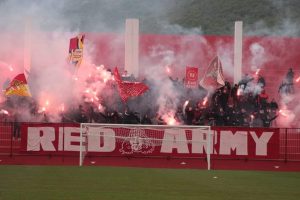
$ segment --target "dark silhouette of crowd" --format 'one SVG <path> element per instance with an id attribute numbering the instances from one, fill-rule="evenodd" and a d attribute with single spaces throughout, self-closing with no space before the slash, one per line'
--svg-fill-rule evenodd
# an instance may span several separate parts
<path id="1" fill-rule="evenodd" d="M 193 88 L 189 88 L 185 87 L 184 80 L 169 77 L 168 81 L 170 81 L 175 89 L 180 91 L 176 102 L 177 107 L 173 111 L 176 124 L 197 125 L 231 126 L 254 127 L 271 127 L 278 115 L 278 105 L 274 99 L 270 100 L 266 90 L 265 91 L 266 82 L 263 76 L 252 77 L 246 74 L 238 84 L 232 84 L 225 80 L 225 85 L 218 88 L 211 92 L 200 86 Z M 101 100 L 101 104 L 105 109 L 101 110 L 92 102 L 87 102 L 83 101 L 80 105 L 73 105 L 63 112 L 60 113 L 60 119 L 52 122 L 47 112 L 38 112 L 37 104 L 34 100 L 23 97 L 16 97 L 8 98 L 2 107 L 9 110 L 18 110 L 17 105 L 28 108 L 29 115 L 31 115 L 30 122 L 48 122 L 81 123 L 102 123 L 125 124 L 155 124 L 166 125 L 169 123 L 162 117 L 163 113 L 159 113 L 159 106 L 155 104 L 158 97 L 154 82 L 150 80 L 144 79 L 143 82 L 151 88 L 145 93 L 138 97 L 129 99 L 128 102 L 122 102 L 119 96 L 116 84 L 112 81 L 108 81 L 103 92 L 98 96 Z M 286 78 L 285 83 L 290 84 L 286 92 L 293 92 L 292 84 L 293 74 L 292 70 L 290 69 Z M 12 113 L 13 116 L 18 115 L 19 121 L 28 121 L 28 118 L 25 120 L 16 113 Z M 134 81 L 134 77 L 127 76 L 126 80 Z M 174 99 L 170 98 L 166 101 L 174 104 Z"/>
<path id="2" fill-rule="evenodd" d="M 180 100 L 174 114 L 174 118 L 178 124 L 195 125 L 233 126 L 252 127 L 270 127 L 277 116 L 278 110 L 278 104 L 274 99 L 270 100 L 268 95 L 265 90 L 266 81 L 261 75 L 255 79 L 247 75 L 237 84 L 232 85 L 226 81 L 224 86 L 218 88 L 211 94 L 199 85 L 197 88 L 185 88 L 184 81 L 181 81 L 177 78 L 169 78 L 174 87 L 181 91 L 181 96 L 177 98 Z M 95 123 L 133 124 L 150 124 L 167 125 L 168 123 L 158 111 L 158 106 L 155 104 L 157 96 L 155 89 L 151 88 L 152 83 L 148 80 L 143 81 L 150 86 L 150 90 L 141 96 L 130 100 L 125 104 L 119 100 L 115 100 L 114 105 L 109 107 L 103 102 L 107 109 L 105 112 L 101 112 L 97 109 L 94 109 L 92 105 L 86 103 L 84 110 L 81 104 L 75 113 L 64 113 L 69 116 L 67 122 L 76 122 L 80 123 L 84 122 Z M 252 88 L 258 88 L 257 92 Z M 208 102 L 204 99 L 208 97 Z"/>

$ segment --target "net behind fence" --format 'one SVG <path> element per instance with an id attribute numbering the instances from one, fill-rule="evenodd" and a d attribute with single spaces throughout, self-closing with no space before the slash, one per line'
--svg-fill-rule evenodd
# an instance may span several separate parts
<path id="1" fill-rule="evenodd" d="M 154 157 L 182 157 L 205 158 L 207 161 L 208 169 L 210 169 L 210 160 L 211 144 L 213 135 L 211 134 L 209 126 L 163 126 L 127 125 L 88 124 L 81 124 L 80 137 L 80 158 L 79 163 L 81 167 L 84 163 L 84 160 L 87 155 L 93 156 L 93 152 L 102 152 L 102 155 L 113 156 Z"/>

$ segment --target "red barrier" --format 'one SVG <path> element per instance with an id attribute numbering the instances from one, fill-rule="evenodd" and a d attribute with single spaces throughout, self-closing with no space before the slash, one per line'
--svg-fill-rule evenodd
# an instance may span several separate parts
<path id="1" fill-rule="evenodd" d="M 237 127 L 212 127 L 212 129 L 216 131 L 217 142 L 214 146 L 215 150 L 220 153 L 214 158 L 236 158 L 243 157 L 249 159 L 279 159 L 279 128 L 259 128 Z"/>
<path id="2" fill-rule="evenodd" d="M 190 129 L 164 129 L 160 130 L 150 127 L 138 129 L 139 133 L 131 132 L 136 129 L 108 127 L 104 128 L 98 127 L 93 130 L 95 134 L 88 137 L 87 143 L 88 152 L 93 155 L 102 156 L 102 155 L 119 156 L 135 155 L 138 156 L 162 156 L 185 157 L 197 157 L 205 155 L 207 138 L 204 130 L 197 132 Z M 214 133 L 211 138 L 211 150 L 214 158 L 229 158 L 234 159 L 238 158 L 259 159 L 279 159 L 279 129 L 273 128 L 248 128 L 226 127 L 213 127 Z M 50 154 L 55 155 L 64 153 L 69 154 L 77 154 L 80 148 L 80 127 L 76 124 L 29 124 L 22 125 L 22 139 L 21 148 L 24 153 L 28 152 L 36 154 Z M 155 137 L 157 140 L 147 139 Z"/>
<path id="3" fill-rule="evenodd" d="M 212 127 L 212 129 L 218 131 L 214 141 L 214 153 L 211 157 L 215 159 L 221 158 L 236 159 L 236 158 L 265 160 L 273 159 L 287 161 L 300 161 L 300 129 L 283 128 L 279 129 L 259 128 L 252 128 Z M 54 131 L 57 135 L 60 127 L 62 132 L 66 132 L 68 127 L 79 127 L 79 124 L 45 124 L 41 123 L 37 124 L 33 123 L 23 124 L 21 132 L 22 140 L 13 139 L 12 135 L 13 129 L 13 123 L 0 123 L 0 155 L 6 156 L 31 155 L 61 155 L 66 156 L 70 155 L 78 157 L 78 152 L 74 151 L 65 151 L 64 146 L 59 147 L 64 151 L 46 151 L 42 152 L 38 151 L 27 151 L 27 131 L 25 127 L 54 127 Z M 220 141 L 221 137 L 220 133 L 222 130 L 222 138 L 226 137 L 232 140 L 236 137 L 241 137 L 241 133 L 236 134 L 237 131 L 246 131 L 245 136 L 247 135 L 247 145 L 248 155 L 236 155 L 237 151 L 236 149 L 231 149 L 234 147 L 233 143 L 230 143 L 231 146 L 230 155 L 224 155 L 227 150 L 222 147 L 224 152 L 220 155 Z M 255 136 L 256 135 L 259 139 L 261 136 L 262 132 L 274 132 L 267 144 L 267 156 L 259 155 L 255 154 L 256 148 Z M 241 143 L 237 150 L 241 153 Z M 74 133 L 76 139 L 79 135 L 79 133 Z M 251 136 L 251 131 L 255 131 L 255 135 L 252 135 Z M 58 141 L 54 141 L 53 144 L 58 145 Z M 71 143 L 76 145 L 76 141 Z M 277 153 L 277 152 L 279 152 L 279 158 Z M 187 139 L 190 139 L 188 135 Z M 198 157 L 200 154 L 196 154 Z"/>

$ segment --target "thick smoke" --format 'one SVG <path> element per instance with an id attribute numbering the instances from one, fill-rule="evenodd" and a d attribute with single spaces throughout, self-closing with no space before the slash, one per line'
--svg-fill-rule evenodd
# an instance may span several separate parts
<path id="1" fill-rule="evenodd" d="M 276 37 L 300 37 L 299 21 L 294 17 L 295 8 L 292 12 L 290 6 L 286 6 L 292 1 L 283 1 L 269 0 L 272 6 L 279 11 L 277 20 L 272 23 L 271 25 L 262 20 L 258 21 L 253 24 L 245 24 L 245 35 L 250 37 L 255 36 L 259 36 L 262 38 L 249 45 L 248 51 L 252 54 L 249 62 L 251 65 L 252 74 L 256 73 L 260 73 L 261 69 L 265 74 L 270 70 L 275 70 L 266 67 L 267 63 L 270 62 L 285 60 L 283 55 L 287 55 L 289 53 L 281 55 L 275 54 L 269 46 L 279 46 L 285 52 L 293 51 L 290 49 L 286 49 L 285 42 L 281 39 L 277 40 Z M 281 81 L 281 84 L 286 82 L 286 74 L 289 68 L 292 67 L 295 73 L 294 76 L 294 92 L 286 94 L 282 92 L 275 96 L 273 96 L 279 104 L 279 110 L 276 122 L 279 127 L 300 127 L 300 122 L 299 117 L 300 113 L 299 106 L 299 84 L 296 80 L 299 76 L 299 66 L 288 66 L 283 63 L 284 66 L 279 66 L 284 73 L 277 74 L 276 79 Z M 298 4 L 296 1 L 294 3 Z"/>
<path id="2" fill-rule="evenodd" d="M 216 54 L 220 56 L 225 77 L 232 78 L 233 59 L 233 46 L 220 42 L 214 48 L 201 36 L 203 28 L 199 26 L 188 29 L 176 24 L 170 24 L 166 19 L 167 14 L 171 12 L 174 1 L 170 0 L 161 1 L 157 0 L 151 1 L 130 0 L 124 1 L 98 0 L 64 0 L 60 1 L 46 0 L 42 1 L 38 0 L 1 0 L 0 5 L 1 18 L 0 23 L 1 28 L 0 67 L 1 72 L 0 83 L 4 90 L 6 83 L 19 73 L 23 73 L 25 25 L 31 21 L 31 69 L 28 82 L 33 96 L 38 102 L 39 110 L 47 109 L 54 111 L 53 120 L 57 120 L 59 111 L 72 107 L 76 107 L 83 101 L 97 101 L 93 93 L 100 93 L 104 89 L 105 81 L 111 80 L 111 75 L 99 63 L 95 64 L 96 51 L 93 43 L 86 39 L 84 49 L 84 61 L 76 74 L 73 67 L 68 63 L 67 58 L 69 39 L 81 33 L 87 32 L 116 33 L 121 35 L 109 44 L 117 51 L 106 59 L 113 62 L 115 55 L 119 55 L 118 49 L 123 43 L 122 35 L 126 18 L 140 18 L 141 33 L 158 32 L 168 34 L 183 34 L 188 36 L 181 40 L 178 49 L 184 49 L 189 44 L 189 52 L 182 52 L 178 54 L 175 50 L 163 45 L 156 45 L 149 47 L 150 57 L 140 57 L 140 63 L 146 70 L 142 72 L 155 89 L 158 96 L 154 106 L 158 107 L 159 114 L 171 113 L 173 115 L 178 105 L 182 104 L 180 97 L 184 95 L 182 90 L 175 88 L 170 76 L 174 79 L 178 77 L 180 81 L 183 77 L 185 67 L 196 57 L 208 57 L 213 58 Z M 286 10 L 286 17 L 270 28 L 263 20 L 251 25 L 245 24 L 245 35 L 274 35 L 299 36 L 299 25 L 291 18 Z M 252 54 L 249 63 L 252 67 L 253 73 L 259 69 L 264 69 L 264 64 L 273 59 L 272 53 L 268 52 L 263 39 L 250 45 L 248 51 Z M 299 116 L 299 107 L 291 106 L 296 104 L 279 104 L 287 107 L 295 116 Z M 97 73 L 98 81 L 94 84 L 87 84 L 85 81 Z M 152 108 L 145 103 L 139 105 L 143 113 Z M 106 110 L 98 100 L 97 106 L 102 110 Z M 272 1 L 276 7 L 283 7 L 284 5 Z M 0 100 L 5 101 L 4 97 L 0 95 Z M 115 66 L 103 66 L 111 69 Z M 252 89 L 259 93 L 259 88 Z M 200 58 L 198 65 L 202 65 Z M 198 36 L 196 41 L 193 36 Z M 122 68 L 118 63 L 113 63 Z M 285 79 L 283 74 L 280 78 Z M 199 67 L 206 68 L 206 65 Z M 296 118 L 291 121 L 293 124 Z M 294 101 L 299 98 L 295 97 Z"/>
<path id="3" fill-rule="evenodd" d="M 101 111 L 105 110 L 98 95 L 105 89 L 105 83 L 113 78 L 105 67 L 112 69 L 115 66 L 96 66 L 94 60 L 96 52 L 92 43 L 86 38 L 84 46 L 84 60 L 79 69 L 76 69 L 67 62 L 69 39 L 85 32 L 112 32 L 121 34 L 110 44 L 112 49 L 118 49 L 122 44 L 122 35 L 124 31 L 124 23 L 126 18 L 135 17 L 140 18 L 142 24 L 148 20 L 145 16 L 150 15 L 158 17 L 150 20 L 157 21 L 158 26 L 172 33 L 199 33 L 198 29 L 185 30 L 178 25 L 173 26 L 159 23 L 159 16 L 163 16 L 170 7 L 169 1 L 142 2 L 134 0 L 122 1 L 97 0 L 85 1 L 74 0 L 54 1 L 42 1 L 34 0 L 28 1 L 14 0 L 0 2 L 0 12 L 3 13 L 0 24 L 2 29 L 0 34 L 3 41 L 0 48 L 1 58 L 0 66 L 1 72 L 0 84 L 5 88 L 16 75 L 24 72 L 24 62 L 30 60 L 30 66 L 25 67 L 30 70 L 28 81 L 33 98 L 37 101 L 38 113 L 46 112 L 50 114 L 50 121 L 58 121 L 60 113 L 67 109 L 76 108 L 81 102 L 94 102 Z M 157 79 L 153 84 L 158 87 L 159 81 L 165 81 L 163 91 L 169 91 L 159 95 L 157 105 L 163 105 L 168 104 L 172 111 L 179 102 L 167 103 L 164 97 L 168 99 L 177 99 L 177 91 L 173 88 L 168 76 L 161 79 L 163 73 L 157 75 Z M 19 100 L 13 96 L 10 100 L 16 110 L 22 106 L 23 120 L 31 120 L 35 116 L 30 116 L 31 103 L 23 103 L 26 99 Z M 175 60 L 168 55 L 161 55 L 164 59 L 158 65 L 166 66 Z M 114 54 L 112 54 L 107 60 L 114 60 Z M 6 99 L 1 95 L 1 102 Z M 88 82 L 89 78 L 94 81 Z M 147 28 L 141 26 L 142 30 Z M 25 32 L 26 27 L 29 32 Z M 160 113 L 164 112 L 160 108 Z"/>

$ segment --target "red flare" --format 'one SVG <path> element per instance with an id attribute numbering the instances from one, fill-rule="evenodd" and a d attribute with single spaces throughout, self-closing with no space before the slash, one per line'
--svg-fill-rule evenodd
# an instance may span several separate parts
<path id="1" fill-rule="evenodd" d="M 240 96 L 241 94 L 241 90 L 239 88 L 237 91 L 237 96 Z"/>
<path id="2" fill-rule="evenodd" d="M 188 105 L 189 101 L 188 100 L 186 101 L 185 102 L 183 106 L 184 107 L 186 107 Z"/>
<path id="3" fill-rule="evenodd" d="M 202 105 L 205 106 L 207 104 L 208 100 L 208 96 L 206 96 L 203 101 Z"/>
<path id="4" fill-rule="evenodd" d="M 285 117 L 289 116 L 287 114 L 284 110 L 281 109 L 280 108 L 279 113 Z"/>
<path id="5" fill-rule="evenodd" d="M 9 112 L 7 110 L 1 109 L 0 111 L 0 115 L 1 114 L 9 115 Z"/>
<path id="6" fill-rule="evenodd" d="M 166 123 L 169 125 L 175 125 L 176 124 L 176 120 L 172 117 L 170 117 L 166 119 L 168 121 Z"/>
<path id="7" fill-rule="evenodd" d="M 166 66 L 166 71 L 169 75 L 171 72 L 171 70 L 169 66 Z"/>
<path id="8" fill-rule="evenodd" d="M 62 106 L 60 107 L 62 112 L 64 112 L 65 108 L 64 103 L 60 105 Z"/>
<path id="9" fill-rule="evenodd" d="M 255 75 L 258 75 L 261 69 L 257 69 Z"/>

